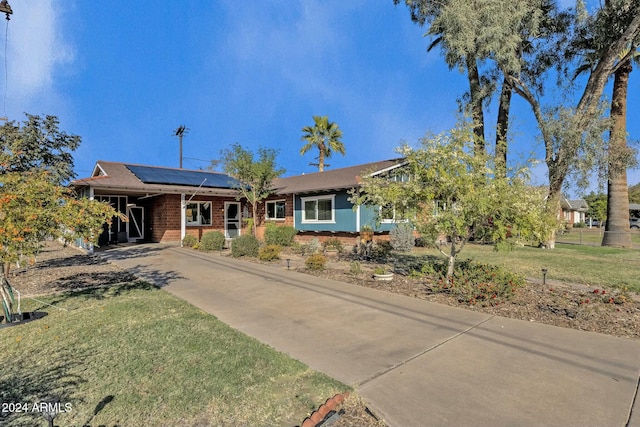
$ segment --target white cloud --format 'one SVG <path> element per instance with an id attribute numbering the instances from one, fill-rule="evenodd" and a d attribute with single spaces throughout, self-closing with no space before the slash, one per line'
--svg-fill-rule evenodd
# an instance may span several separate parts
<path id="1" fill-rule="evenodd" d="M 38 105 L 49 102 L 58 68 L 73 61 L 74 57 L 72 48 L 65 40 L 63 36 L 63 26 L 60 17 L 60 4 L 54 6 L 54 0 L 31 0 L 27 2 L 11 2 L 13 13 L 8 24 L 8 42 L 6 58 L 6 92 L 8 99 L 9 107 L 16 113 L 23 111 L 36 101 Z M 3 48 L 0 53 L 4 77 L 5 52 Z M 5 92 L 5 78 L 0 78 L 0 88 Z M 7 28 L 6 21 L 0 24 L 0 29 L 3 34 Z M 4 93 L 0 93 L 0 97 L 4 97 Z M 2 37 L 3 45 L 6 38 Z"/>

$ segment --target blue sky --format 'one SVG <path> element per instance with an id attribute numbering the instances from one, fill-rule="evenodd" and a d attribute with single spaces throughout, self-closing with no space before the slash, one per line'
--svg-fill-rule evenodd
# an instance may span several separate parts
<path id="1" fill-rule="evenodd" d="M 457 100 L 467 87 L 465 75 L 448 69 L 438 51 L 426 52 L 429 40 L 421 36 L 425 31 L 411 22 L 405 6 L 394 6 L 392 0 L 303 0 L 153 2 L 149 1 L 10 1 L 14 11 L 8 29 L 6 85 L 0 78 L 1 114 L 12 120 L 23 120 L 23 113 L 57 115 L 64 131 L 82 136 L 83 143 L 74 156 L 78 177 L 88 176 L 97 159 L 178 167 L 178 140 L 172 133 L 182 123 L 190 129 L 184 140 L 184 168 L 206 168 L 209 160 L 219 158 L 220 150 L 237 142 L 250 149 L 264 146 L 279 149 L 278 161 L 290 175 L 314 171 L 312 152 L 300 157 L 302 127 L 313 124 L 312 115 L 327 115 L 343 129 L 347 155 L 330 158 L 331 168 L 395 157 L 394 149 L 404 141 L 413 144 L 427 132 L 440 132 L 451 128 L 457 120 Z M 530 108 L 517 98 L 513 113 L 512 158 L 542 153 Z M 635 71 L 630 78 L 629 131 L 631 138 L 640 139 L 640 71 Z M 629 171 L 629 184 L 640 182 L 640 171 Z M 534 168 L 541 181 L 546 175 L 546 165 Z M 493 105 L 488 113 L 492 122 L 497 108 Z"/>

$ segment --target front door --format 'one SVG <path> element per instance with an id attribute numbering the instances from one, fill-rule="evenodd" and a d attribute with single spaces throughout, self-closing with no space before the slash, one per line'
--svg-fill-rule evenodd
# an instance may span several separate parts
<path id="1" fill-rule="evenodd" d="M 225 202 L 225 238 L 234 238 L 240 236 L 241 222 L 240 202 Z"/>
<path id="2" fill-rule="evenodd" d="M 136 206 L 131 206 L 128 213 L 129 221 L 129 240 L 135 240 L 144 239 L 144 208 Z"/>

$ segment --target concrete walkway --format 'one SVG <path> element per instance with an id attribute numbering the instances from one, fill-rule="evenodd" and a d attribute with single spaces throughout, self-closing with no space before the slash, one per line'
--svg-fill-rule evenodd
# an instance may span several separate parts
<path id="1" fill-rule="evenodd" d="M 290 271 L 284 265 L 266 266 L 167 245 L 151 244 L 110 249 L 99 254 L 219 318 L 233 327 L 355 388 L 377 414 L 393 427 L 428 426 L 640 426 L 640 397 L 636 397 L 640 374 L 640 342 L 506 318 L 455 308 Z"/>

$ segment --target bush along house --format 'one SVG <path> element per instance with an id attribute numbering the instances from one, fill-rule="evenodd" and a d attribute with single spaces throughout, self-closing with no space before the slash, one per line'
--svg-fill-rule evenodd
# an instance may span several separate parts
<path id="1" fill-rule="evenodd" d="M 241 199 L 237 190 L 238 182 L 228 175 L 218 172 L 200 171 L 104 161 L 98 161 L 90 177 L 72 181 L 71 185 L 80 197 L 87 197 L 110 203 L 124 218 L 114 217 L 111 226 L 106 226 L 99 240 L 99 245 L 127 242 L 163 242 L 180 241 L 187 233 L 200 239 L 204 232 L 215 230 L 222 231 L 229 240 L 245 232 L 243 219 L 250 217 L 250 204 Z M 398 220 L 393 210 L 367 206 L 354 206 L 350 201 L 350 191 L 358 187 L 360 177 L 367 175 L 378 175 L 383 179 L 408 179 L 402 172 L 402 158 L 383 161 L 277 179 L 273 183 L 274 194 L 260 203 L 256 218 L 260 236 L 266 222 L 292 226 L 298 231 L 297 240 L 304 241 L 317 237 L 321 240 L 336 237 L 347 241 L 357 236 L 363 226 L 369 226 L 380 234 L 387 234 Z"/>

